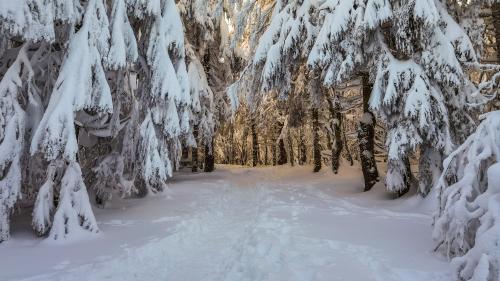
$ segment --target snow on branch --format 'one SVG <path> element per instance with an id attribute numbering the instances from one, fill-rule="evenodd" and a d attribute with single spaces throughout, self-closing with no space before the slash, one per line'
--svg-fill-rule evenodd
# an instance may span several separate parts
<path id="1" fill-rule="evenodd" d="M 19 103 L 21 92 L 27 81 L 29 83 L 33 75 L 33 71 L 26 53 L 29 44 L 25 44 L 20 50 L 17 58 L 7 71 L 0 81 L 0 183 L 0 242 L 9 238 L 9 228 L 10 214 L 17 200 L 21 198 L 21 181 L 22 179 L 21 166 L 22 153 L 24 145 L 25 112 Z"/>
<path id="2" fill-rule="evenodd" d="M 112 22 L 111 23 L 111 38 L 109 52 L 106 61 L 110 68 L 117 69 L 125 67 L 127 62 L 133 62 L 137 60 L 138 56 L 137 44 L 133 29 L 132 28 L 128 19 L 126 3 L 122 0 L 114 0 L 111 15 Z"/>
<path id="3" fill-rule="evenodd" d="M 104 113 L 112 113 L 113 107 L 111 93 L 102 64 L 102 59 L 107 48 L 109 36 L 108 23 L 104 6 L 101 0 L 91 0 L 88 4 L 82 26 L 70 39 L 67 55 L 63 63 L 46 111 L 33 137 L 31 148 L 31 154 L 42 150 L 48 160 L 63 158 L 75 162 L 78 149 L 75 128 L 75 112 L 85 109 L 89 109 Z"/>
<path id="4" fill-rule="evenodd" d="M 435 215 L 433 236 L 438 245 L 437 249 L 442 250 L 448 257 L 456 257 L 452 260 L 457 280 L 492 281 L 498 280 L 500 273 L 500 209 L 500 160 L 500 111 L 485 114 L 483 121 L 472 136 L 444 161 L 444 171 L 437 185 L 439 204 L 439 210 Z"/>
<path id="5" fill-rule="evenodd" d="M 291 2 L 289 3 L 280 1 L 276 6 L 270 24 L 260 39 L 253 58 L 253 62 L 254 66 L 263 65 L 262 70 L 256 75 L 261 75 L 260 79 L 263 91 L 268 91 L 282 86 L 282 91 L 286 92 L 292 82 L 290 78 L 295 66 L 300 64 L 299 58 L 307 56 L 316 36 L 316 29 L 312 23 L 312 13 L 314 6 L 313 2 L 309 0 L 299 2 Z M 260 66 L 254 69 L 260 70 Z"/>
<path id="6" fill-rule="evenodd" d="M 412 60 L 405 61 L 397 60 L 387 50 L 380 60 L 371 98 L 370 105 L 389 126 L 388 140 L 389 158 L 395 159 L 409 151 L 414 149 L 424 141 L 431 142 L 435 148 L 451 151 L 452 146 L 451 136 L 448 130 L 449 124 L 446 107 L 444 107 L 442 93 L 429 79 L 422 67 Z M 399 118 L 394 118 L 397 114 L 401 114 Z"/>
<path id="7" fill-rule="evenodd" d="M 53 191 L 53 176 L 50 170 L 45 183 L 38 194 L 32 223 L 36 232 L 41 235 L 45 234 L 50 226 L 50 237 L 54 239 L 61 239 L 66 238 L 82 229 L 97 233 L 98 228 L 91 208 L 79 163 L 77 163 L 78 144 L 75 123 L 75 113 L 81 110 L 92 110 L 102 114 L 112 113 L 113 107 L 111 93 L 102 63 L 108 49 L 109 31 L 109 25 L 103 0 L 90 0 L 87 4 L 82 25 L 79 30 L 70 37 L 66 56 L 63 62 L 46 111 L 33 137 L 31 145 L 31 155 L 41 151 L 46 159 L 52 163 L 66 161 L 65 173 L 60 185 L 59 194 L 60 200 L 54 215 L 53 224 L 47 216 L 52 212 L 54 202 L 49 197 Z"/>
<path id="8" fill-rule="evenodd" d="M 61 182 L 60 191 L 60 198 L 57 210 L 54 215 L 53 222 L 49 235 L 53 240 L 68 238 L 71 234 L 73 238 L 78 233 L 84 233 L 88 231 L 92 233 L 96 233 L 99 231 L 96 220 L 93 213 L 88 196 L 85 184 L 83 181 L 80 165 L 76 162 L 71 162 L 67 167 Z"/>

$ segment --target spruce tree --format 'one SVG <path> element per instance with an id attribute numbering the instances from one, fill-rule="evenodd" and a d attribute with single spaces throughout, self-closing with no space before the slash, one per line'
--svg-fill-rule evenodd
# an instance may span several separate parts
<path id="1" fill-rule="evenodd" d="M 500 273 L 499 239 L 498 234 L 500 225 L 499 216 L 500 196 L 499 173 L 500 145 L 498 141 L 500 137 L 500 112 L 496 111 L 486 115 L 474 134 L 472 135 L 444 161 L 444 173 L 440 176 L 437 187 L 439 206 L 434 218 L 434 229 L 433 236 L 437 243 L 437 248 L 453 259 L 454 276 L 455 280 L 470 280 L 491 281 L 498 280 Z"/>
<path id="2" fill-rule="evenodd" d="M 361 0 L 357 1 L 328 1 L 324 4 L 323 21 L 316 41 L 308 59 L 310 66 L 324 70 L 324 80 L 326 85 L 335 85 L 356 76 L 361 68 L 366 73 L 372 73 L 373 89 L 370 99 L 370 108 L 384 123 L 388 131 L 387 147 L 389 152 L 388 171 L 385 184 L 389 190 L 402 195 L 412 184 L 413 176 L 408 168 L 408 159 L 417 149 L 421 150 L 420 162 L 422 183 L 419 187 L 419 193 L 425 196 L 433 185 L 436 178 L 435 170 L 440 170 L 441 155 L 449 154 L 456 139 L 460 138 L 470 122 L 466 122 L 468 109 L 463 101 L 471 98 L 471 83 L 464 71 L 464 64 L 477 62 L 475 51 L 466 33 L 449 14 L 446 6 L 439 2 L 421 1 L 412 1 Z M 455 120 L 450 120 L 449 116 L 460 111 L 463 117 L 454 127 Z M 366 189 L 374 182 L 368 177 Z M 375 171 L 366 165 L 366 171 Z"/>

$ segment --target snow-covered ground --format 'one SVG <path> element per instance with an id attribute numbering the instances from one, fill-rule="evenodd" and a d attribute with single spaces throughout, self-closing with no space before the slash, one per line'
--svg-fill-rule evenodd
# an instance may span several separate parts
<path id="1" fill-rule="evenodd" d="M 90 238 L 61 243 L 33 238 L 29 230 L 29 220 L 14 226 L 12 239 L 0 245 L 0 280 L 136 280 L 141 281 L 156 280 L 188 281 L 211 280 L 254 280 L 285 281 L 302 280 L 391 281 L 448 280 L 449 263 L 432 251 L 430 203 L 413 197 L 393 201 L 379 184 L 372 192 L 362 193 L 362 175 L 352 168 L 343 168 L 340 175 L 334 175 L 327 169 L 314 175 L 311 167 L 248 168 L 221 166 L 213 174 L 199 174 L 179 173 L 172 182 L 169 190 L 163 194 L 142 199 L 115 200 L 106 210 L 95 209 L 101 233 Z"/>

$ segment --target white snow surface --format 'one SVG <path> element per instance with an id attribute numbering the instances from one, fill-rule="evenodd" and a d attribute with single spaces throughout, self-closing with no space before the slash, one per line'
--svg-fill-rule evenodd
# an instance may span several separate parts
<path id="1" fill-rule="evenodd" d="M 431 214 L 434 202 L 413 196 L 393 201 L 379 183 L 372 192 L 364 193 L 361 173 L 356 169 L 344 166 L 341 175 L 334 175 L 326 168 L 318 174 L 312 174 L 312 167 L 281 167 L 252 169 L 232 166 L 219 166 L 216 172 L 209 174 L 178 173 L 171 181 L 170 188 L 161 194 L 141 199 L 116 199 L 105 209 L 94 209 L 101 232 L 87 238 L 68 242 L 34 239 L 29 230 L 29 218 L 22 224 L 13 224 L 12 239 L 0 244 L 0 280 L 90 280 L 144 281 L 153 280 L 191 281 L 208 280 L 261 280 L 278 281 L 305 280 L 390 281 L 449 280 L 451 276 L 448 262 L 432 251 L 434 246 L 431 236 Z"/>

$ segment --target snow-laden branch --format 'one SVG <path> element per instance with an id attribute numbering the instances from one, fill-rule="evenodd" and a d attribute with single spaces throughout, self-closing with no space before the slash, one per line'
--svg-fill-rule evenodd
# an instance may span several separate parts
<path id="1" fill-rule="evenodd" d="M 500 166 L 499 162 L 500 156 L 500 112 L 496 111 L 485 115 L 484 120 L 479 126 L 474 134 L 445 160 L 444 165 L 444 171 L 438 182 L 439 211 L 435 214 L 433 236 L 437 243 L 440 250 L 450 257 L 457 257 L 452 260 L 457 280 L 491 281 L 498 280 L 500 273 L 500 237 L 497 233 L 500 233 Z"/>

